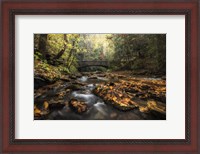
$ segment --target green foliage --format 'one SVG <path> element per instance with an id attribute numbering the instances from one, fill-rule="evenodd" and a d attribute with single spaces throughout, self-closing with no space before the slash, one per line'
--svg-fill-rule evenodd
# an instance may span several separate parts
<path id="1" fill-rule="evenodd" d="M 48 64 L 44 62 L 39 62 L 41 63 L 38 63 L 36 67 L 40 67 L 42 69 L 46 71 L 50 71 L 49 65 Z"/>
<path id="2" fill-rule="evenodd" d="M 34 54 L 34 59 L 37 60 L 38 60 L 43 58 L 41 53 L 39 51 L 35 51 Z"/>
<path id="3" fill-rule="evenodd" d="M 70 67 L 70 73 L 72 73 L 72 74 L 77 72 L 77 68 L 73 65 Z"/>
<path id="4" fill-rule="evenodd" d="M 47 47 L 48 52 L 52 55 L 56 55 L 62 48 L 63 50 L 63 46 L 65 42 L 63 38 L 63 34 L 48 34 L 48 38 Z"/>
<path id="5" fill-rule="evenodd" d="M 39 60 L 40 59 L 38 55 L 34 54 L 34 58 L 35 60 Z"/>
<path id="6" fill-rule="evenodd" d="M 67 68 L 63 66 L 58 66 L 58 69 L 61 73 L 66 74 L 70 74 L 70 70 Z"/>
<path id="7" fill-rule="evenodd" d="M 114 34 L 107 36 L 107 38 L 110 42 L 109 47 L 111 48 L 110 51 L 114 50 L 114 52 L 110 52 L 113 54 L 108 56 L 113 58 L 113 60 L 118 62 L 116 63 L 118 70 L 119 68 L 123 69 L 125 68 L 128 69 L 133 70 L 144 69 L 150 72 L 162 72 L 164 75 L 166 72 L 166 35 L 164 34 Z"/>

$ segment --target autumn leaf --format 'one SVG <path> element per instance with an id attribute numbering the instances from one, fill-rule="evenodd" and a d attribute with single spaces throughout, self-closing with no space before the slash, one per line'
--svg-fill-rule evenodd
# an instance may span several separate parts
<path id="1" fill-rule="evenodd" d="M 47 110 L 49 106 L 49 104 L 46 100 L 43 105 L 44 109 Z"/>
<path id="2" fill-rule="evenodd" d="M 36 105 L 34 105 L 34 116 L 40 116 L 41 115 L 41 111 L 38 109 Z"/>
<path id="3" fill-rule="evenodd" d="M 143 106 L 139 107 L 140 112 L 145 112 L 143 113 L 149 112 L 149 108 L 147 107 L 141 107 Z"/>
<path id="4" fill-rule="evenodd" d="M 115 96 L 111 99 L 114 101 L 118 100 L 117 99 L 117 97 Z"/>

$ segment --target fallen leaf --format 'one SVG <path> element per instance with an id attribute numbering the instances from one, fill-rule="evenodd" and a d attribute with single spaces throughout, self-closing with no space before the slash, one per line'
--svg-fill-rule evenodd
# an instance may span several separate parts
<path id="1" fill-rule="evenodd" d="M 49 106 L 49 104 L 46 100 L 43 105 L 45 110 L 47 110 Z"/>

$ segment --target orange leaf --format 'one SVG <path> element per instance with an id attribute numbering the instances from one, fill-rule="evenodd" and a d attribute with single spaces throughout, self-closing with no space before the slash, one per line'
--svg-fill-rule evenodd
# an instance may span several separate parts
<path id="1" fill-rule="evenodd" d="M 47 101 L 45 101 L 43 105 L 45 110 L 47 109 L 49 105 Z"/>

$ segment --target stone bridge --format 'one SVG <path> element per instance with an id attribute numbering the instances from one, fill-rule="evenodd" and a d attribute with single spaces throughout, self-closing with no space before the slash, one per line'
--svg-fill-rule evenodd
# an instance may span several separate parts
<path id="1" fill-rule="evenodd" d="M 109 61 L 78 61 L 78 68 L 81 68 L 93 66 L 99 66 L 107 68 L 109 67 Z"/>

